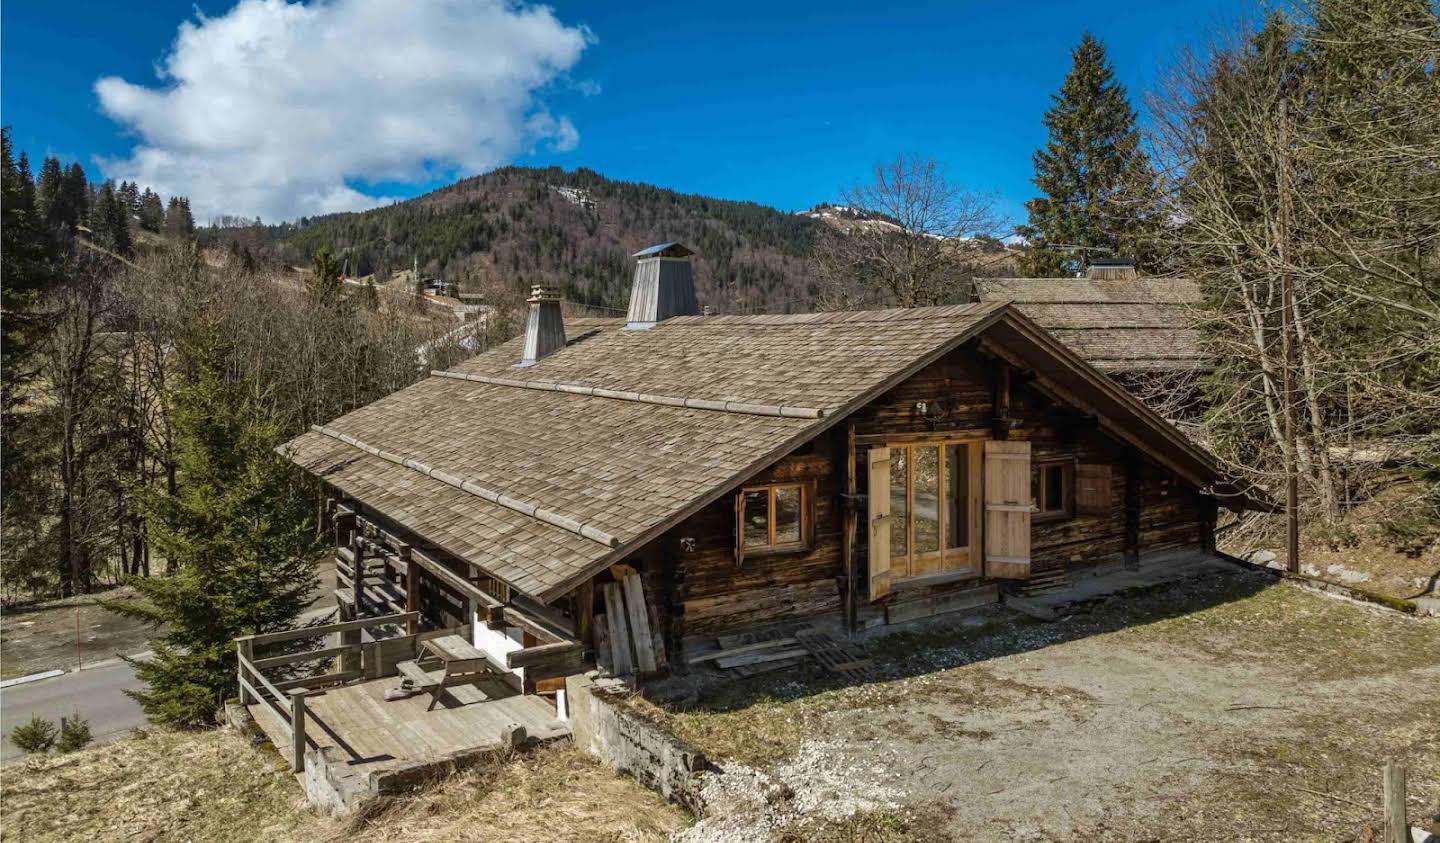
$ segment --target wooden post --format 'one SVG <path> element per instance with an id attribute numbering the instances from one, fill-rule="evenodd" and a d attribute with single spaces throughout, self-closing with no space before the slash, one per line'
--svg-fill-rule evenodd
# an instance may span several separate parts
<path id="1" fill-rule="evenodd" d="M 304 760 L 306 744 L 306 709 L 305 696 L 307 692 L 303 689 L 295 689 L 290 691 L 291 721 L 293 736 L 291 765 L 294 772 L 303 772 L 305 764 Z"/>
<path id="2" fill-rule="evenodd" d="M 247 638 L 236 640 L 237 653 L 239 657 L 237 661 L 237 677 L 239 681 L 239 702 L 243 707 L 259 701 L 252 698 L 245 688 L 245 683 L 250 682 L 245 665 L 248 662 L 253 662 L 253 642 Z"/>
<path id="3" fill-rule="evenodd" d="M 1277 246 L 1280 268 L 1283 389 L 1282 405 L 1285 443 L 1282 449 L 1286 479 L 1286 511 L 1287 521 L 1286 544 L 1286 569 L 1294 574 L 1300 571 L 1298 511 L 1298 443 L 1296 439 L 1295 416 L 1294 343 L 1292 339 L 1292 321 L 1293 293 L 1288 265 L 1288 239 L 1290 235 L 1290 199 L 1287 100 L 1281 99 L 1279 103 L 1279 160 L 1277 169 L 1279 201 L 1279 220 Z"/>
<path id="4" fill-rule="evenodd" d="M 1125 488 L 1124 495 L 1124 542 L 1123 547 L 1125 568 L 1133 570 L 1139 568 L 1141 509 L 1141 474 L 1143 466 L 1141 458 L 1137 450 L 1132 447 L 1126 447 L 1124 455 Z"/>
<path id="5" fill-rule="evenodd" d="M 854 421 L 847 421 L 843 445 L 843 462 L 845 469 L 845 485 L 842 497 L 843 526 L 841 535 L 843 568 L 846 583 L 845 602 L 845 622 L 847 630 L 853 635 L 857 630 L 858 620 L 857 585 L 859 573 L 855 550 L 857 525 L 859 516 L 856 462 L 856 434 Z"/>
<path id="6" fill-rule="evenodd" d="M 1384 824 L 1383 843 L 1410 843 L 1409 827 L 1406 815 L 1406 768 L 1403 764 L 1387 763 L 1383 769 L 1383 798 Z"/>
<path id="7" fill-rule="evenodd" d="M 574 591 L 574 609 L 577 637 L 583 646 L 593 649 L 592 632 L 594 616 L 594 578 L 587 580 Z"/>
<path id="8" fill-rule="evenodd" d="M 352 531 L 349 547 L 352 554 L 352 586 L 354 610 L 357 619 L 364 616 L 362 605 L 365 563 L 364 565 L 363 547 L 359 532 Z"/>
<path id="9" fill-rule="evenodd" d="M 417 612 L 420 604 L 420 594 L 419 585 L 420 567 L 412 556 L 410 546 L 401 544 L 398 550 L 398 555 L 403 564 L 405 575 L 405 608 L 407 612 Z M 419 631 L 419 623 L 418 619 L 407 621 L 407 634 L 414 635 Z"/>
<path id="10" fill-rule="evenodd" d="M 1011 426 L 1010 414 L 1011 408 L 1011 367 L 1007 361 L 996 361 L 996 372 L 994 384 L 992 423 L 992 434 L 996 440 L 1008 440 Z"/>

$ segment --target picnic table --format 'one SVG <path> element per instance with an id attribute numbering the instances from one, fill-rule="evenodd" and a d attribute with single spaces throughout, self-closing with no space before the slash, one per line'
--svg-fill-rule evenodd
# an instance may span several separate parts
<path id="1" fill-rule="evenodd" d="M 462 636 L 452 634 L 424 640 L 421 645 L 421 653 L 417 659 L 400 662 L 397 667 L 403 677 L 402 688 L 429 691 L 432 699 L 426 711 L 433 709 L 445 689 L 460 685 L 473 684 L 496 672 L 487 657 Z M 439 669 L 429 669 L 421 663 L 439 663 Z"/>

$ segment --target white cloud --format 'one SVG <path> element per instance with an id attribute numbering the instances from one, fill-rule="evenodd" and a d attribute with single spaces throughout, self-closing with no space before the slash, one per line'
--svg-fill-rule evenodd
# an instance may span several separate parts
<path id="1" fill-rule="evenodd" d="M 499 0 L 322 0 L 306 5 L 275 0 L 243 0 L 225 15 L 181 23 L 174 45 L 158 67 L 159 86 L 137 85 L 115 77 L 100 78 L 94 86 L 104 112 L 134 132 L 139 140 L 130 158 L 102 162 L 106 176 L 137 181 L 166 194 L 188 195 L 200 222 L 219 212 L 276 219 L 373 207 L 392 200 L 351 186 L 361 182 L 420 182 L 453 169 L 469 175 L 495 167 L 540 144 L 567 151 L 578 143 L 579 133 L 567 117 L 551 114 L 540 98 L 547 86 L 566 75 L 593 39 L 588 29 L 562 24 L 548 7 Z"/>

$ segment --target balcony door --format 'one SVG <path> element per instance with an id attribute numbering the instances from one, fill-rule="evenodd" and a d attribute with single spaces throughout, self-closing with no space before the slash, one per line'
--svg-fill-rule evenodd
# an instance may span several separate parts
<path id="1" fill-rule="evenodd" d="M 890 498 L 889 551 L 891 574 L 894 580 L 968 571 L 978 572 L 980 475 L 982 454 L 980 442 L 942 441 L 890 444 L 889 485 Z"/>

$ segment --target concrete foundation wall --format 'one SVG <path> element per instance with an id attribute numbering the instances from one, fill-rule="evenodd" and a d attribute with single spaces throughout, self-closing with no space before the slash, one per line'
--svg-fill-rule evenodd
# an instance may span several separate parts
<path id="1" fill-rule="evenodd" d="M 703 804 L 699 794 L 699 774 L 710 767 L 704 755 L 665 730 L 627 710 L 622 701 L 623 688 L 597 684 L 589 676 L 577 675 L 566 678 L 566 687 L 572 732 L 577 747 L 588 752 L 613 768 L 631 775 L 639 782 L 698 815 L 703 814 Z"/>

